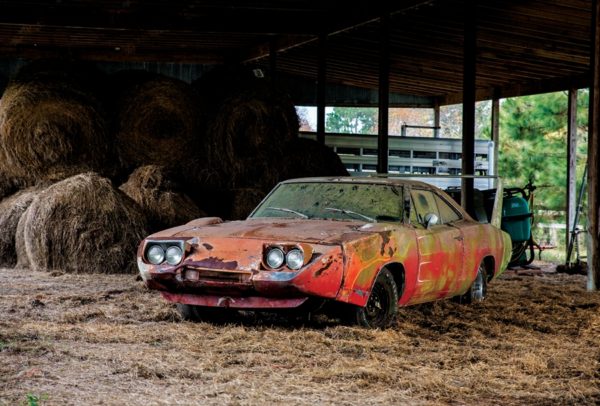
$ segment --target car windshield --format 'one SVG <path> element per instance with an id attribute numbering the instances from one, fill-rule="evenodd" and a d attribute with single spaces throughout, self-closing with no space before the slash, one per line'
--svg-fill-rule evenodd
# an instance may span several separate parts
<path id="1" fill-rule="evenodd" d="M 259 206 L 250 217 L 254 218 L 275 217 L 321 219 L 330 219 L 367 222 L 382 221 L 401 221 L 402 197 L 401 188 L 393 185 L 331 182 L 281 183 Z"/>

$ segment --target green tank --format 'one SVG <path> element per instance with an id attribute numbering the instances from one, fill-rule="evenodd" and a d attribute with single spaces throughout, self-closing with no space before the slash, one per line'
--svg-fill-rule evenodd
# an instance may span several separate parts
<path id="1" fill-rule="evenodd" d="M 512 196 L 503 199 L 502 217 L 501 228 L 503 230 L 509 234 L 513 243 L 528 241 L 531 235 L 531 220 L 532 214 L 529 210 L 527 201 L 522 196 Z"/>

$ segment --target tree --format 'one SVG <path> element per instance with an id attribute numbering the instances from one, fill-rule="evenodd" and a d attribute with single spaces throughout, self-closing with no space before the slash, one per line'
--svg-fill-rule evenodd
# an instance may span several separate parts
<path id="1" fill-rule="evenodd" d="M 373 134 L 377 132 L 377 120 L 378 112 L 376 108 L 355 108 L 333 107 L 332 111 L 327 114 L 325 126 L 327 132 L 338 133 L 361 134 Z"/>
<path id="2" fill-rule="evenodd" d="M 503 100 L 501 107 L 501 124 L 499 166 L 499 175 L 503 177 L 507 186 L 524 186 L 531 178 L 540 187 L 535 196 L 537 209 L 556 210 L 566 210 L 566 148 L 568 96 L 565 92 L 552 93 Z M 585 148 L 587 133 L 587 116 L 588 96 L 587 91 L 581 91 L 578 100 L 577 124 L 580 135 L 578 146 L 578 171 L 580 179 L 585 163 Z"/>

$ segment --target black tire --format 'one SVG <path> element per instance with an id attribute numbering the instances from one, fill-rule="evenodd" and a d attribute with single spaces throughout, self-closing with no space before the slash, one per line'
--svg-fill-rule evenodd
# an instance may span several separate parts
<path id="1" fill-rule="evenodd" d="M 486 298 L 487 294 L 487 273 L 483 263 L 481 263 L 478 269 L 477 275 L 475 281 L 471 285 L 468 291 L 464 294 L 459 297 L 459 302 L 465 304 L 469 304 L 482 302 Z"/>
<path id="2" fill-rule="evenodd" d="M 362 307 L 356 306 L 348 306 L 346 319 L 349 323 L 361 326 L 367 328 L 379 328 L 383 329 L 388 327 L 395 321 L 398 311 L 398 304 L 399 298 L 398 289 L 393 276 L 390 271 L 384 268 L 379 273 L 374 283 L 368 300 L 366 306 Z"/>
<path id="3" fill-rule="evenodd" d="M 233 311 L 230 309 L 190 305 L 177 303 L 176 306 L 179 313 L 184 320 L 198 322 L 198 321 L 217 322 L 225 322 L 233 316 Z"/>

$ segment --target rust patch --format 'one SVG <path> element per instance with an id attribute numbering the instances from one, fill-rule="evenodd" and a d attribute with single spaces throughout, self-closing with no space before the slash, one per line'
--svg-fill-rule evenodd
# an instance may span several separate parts
<path id="1" fill-rule="evenodd" d="M 322 275 L 326 270 L 330 268 L 333 263 L 333 258 L 330 257 L 323 267 L 317 270 L 314 274 L 315 277 L 318 277 Z"/>
<path id="2" fill-rule="evenodd" d="M 211 250 L 214 248 L 213 246 L 207 243 L 203 243 L 202 245 L 208 250 L 210 251 Z"/>
<path id="3" fill-rule="evenodd" d="M 192 261 L 185 264 L 185 265 L 193 267 L 213 269 L 233 270 L 237 269 L 238 265 L 238 261 L 224 261 L 222 258 L 211 257 L 204 259 L 198 261 Z"/>
<path id="4" fill-rule="evenodd" d="M 389 244 L 390 240 L 390 233 L 388 232 L 381 232 L 380 235 L 382 239 L 381 249 L 380 251 L 380 255 L 383 256 L 385 255 L 385 247 Z"/>
<path id="5" fill-rule="evenodd" d="M 395 250 L 392 246 L 388 247 L 388 256 L 393 257 L 394 253 L 395 255 Z"/>

